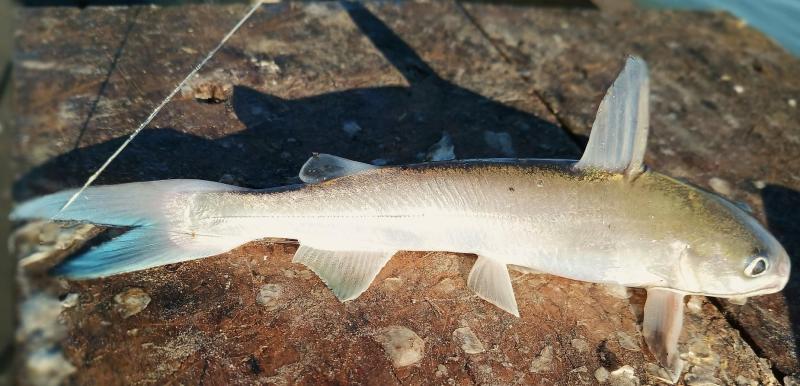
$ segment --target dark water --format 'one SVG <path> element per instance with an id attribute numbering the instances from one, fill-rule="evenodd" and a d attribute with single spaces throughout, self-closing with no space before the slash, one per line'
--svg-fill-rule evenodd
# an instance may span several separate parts
<path id="1" fill-rule="evenodd" d="M 636 0 L 645 7 L 662 8 L 716 10 L 725 10 L 747 22 L 755 28 L 763 32 L 779 43 L 790 52 L 796 56 L 800 56 L 800 0 Z"/>

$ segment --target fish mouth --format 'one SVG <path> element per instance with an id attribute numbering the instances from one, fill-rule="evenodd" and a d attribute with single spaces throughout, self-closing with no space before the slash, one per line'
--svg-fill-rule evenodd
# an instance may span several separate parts
<path id="1" fill-rule="evenodd" d="M 755 296 L 765 295 L 780 292 L 784 288 L 786 283 L 782 281 L 781 283 L 757 289 L 749 292 L 727 293 L 692 292 L 681 291 L 677 291 L 674 289 L 666 287 L 648 287 L 651 288 L 655 288 L 674 291 L 677 292 L 681 292 L 685 295 L 695 295 L 722 298 L 747 298 Z"/>
<path id="2" fill-rule="evenodd" d="M 755 296 L 765 295 L 780 292 L 785 286 L 785 282 L 761 288 L 752 291 L 741 293 L 722 293 L 718 294 L 710 293 L 699 293 L 696 295 L 701 295 L 720 298 L 747 298 Z"/>

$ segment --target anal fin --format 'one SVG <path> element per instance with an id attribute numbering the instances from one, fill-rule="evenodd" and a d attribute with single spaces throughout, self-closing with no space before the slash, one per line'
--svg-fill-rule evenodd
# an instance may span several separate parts
<path id="1" fill-rule="evenodd" d="M 316 273 L 321 279 L 334 293 L 341 302 L 355 299 L 363 293 L 395 252 L 371 251 L 341 251 L 321 250 L 301 245 L 295 254 L 293 262 L 303 264 Z"/>
<path id="2" fill-rule="evenodd" d="M 468 278 L 468 287 L 479 296 L 507 312 L 519 317 L 519 313 L 507 265 L 499 261 L 482 256 L 479 256 L 471 271 Z"/>
<path id="3" fill-rule="evenodd" d="M 652 288 L 647 290 L 647 298 L 644 309 L 643 334 L 649 348 L 659 362 L 667 371 L 671 377 L 670 381 L 674 383 L 679 379 L 683 366 L 683 362 L 680 358 L 677 343 L 683 326 L 683 294 L 663 289 Z"/>

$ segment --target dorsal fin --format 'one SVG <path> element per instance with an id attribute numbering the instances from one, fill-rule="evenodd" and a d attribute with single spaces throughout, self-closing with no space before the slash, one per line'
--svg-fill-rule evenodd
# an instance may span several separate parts
<path id="1" fill-rule="evenodd" d="M 607 92 L 600 105 L 592 127 L 587 147 L 581 159 L 575 166 L 580 169 L 599 169 L 634 176 L 644 171 L 643 163 L 649 126 L 649 82 L 647 65 L 641 58 L 629 57 L 623 69 Z"/>
<path id="2" fill-rule="evenodd" d="M 339 177 L 355 174 L 362 171 L 379 168 L 376 166 L 351 160 L 327 154 L 315 154 L 306 161 L 299 174 L 299 178 L 305 183 L 317 183 Z"/>

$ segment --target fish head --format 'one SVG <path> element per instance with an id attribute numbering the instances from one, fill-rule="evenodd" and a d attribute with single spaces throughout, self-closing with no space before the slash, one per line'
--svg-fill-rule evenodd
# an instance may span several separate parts
<path id="1" fill-rule="evenodd" d="M 696 218 L 685 220 L 699 226 L 686 227 L 689 234 L 682 240 L 686 240 L 685 247 L 681 250 L 677 288 L 686 292 L 724 298 L 744 298 L 781 291 L 788 283 L 790 271 L 790 258 L 786 251 L 774 236 L 757 220 L 745 210 L 724 198 L 697 188 L 691 187 L 695 192 L 695 201 L 701 201 L 693 206 Z"/>

